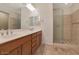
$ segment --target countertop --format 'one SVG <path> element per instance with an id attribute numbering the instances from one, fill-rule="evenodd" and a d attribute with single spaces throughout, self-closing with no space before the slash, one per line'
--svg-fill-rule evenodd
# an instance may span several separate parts
<path id="1" fill-rule="evenodd" d="M 32 30 L 22 29 L 18 30 L 14 30 L 13 34 L 10 35 L 0 36 L 0 44 L 2 44 L 9 41 L 14 40 L 18 38 L 22 38 L 21 37 L 29 35 L 36 32 L 41 31 L 41 28 L 39 27 L 37 27 Z"/>

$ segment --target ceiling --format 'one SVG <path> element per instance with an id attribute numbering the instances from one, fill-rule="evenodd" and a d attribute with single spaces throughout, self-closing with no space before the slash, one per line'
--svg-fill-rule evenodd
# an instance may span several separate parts
<path id="1" fill-rule="evenodd" d="M 53 7 L 54 9 L 59 8 L 68 8 L 72 6 L 72 3 L 64 4 L 66 3 L 53 3 Z"/>
<path id="2" fill-rule="evenodd" d="M 4 6 L 16 9 L 18 8 L 25 7 L 26 3 L 0 3 L 0 6 Z"/>

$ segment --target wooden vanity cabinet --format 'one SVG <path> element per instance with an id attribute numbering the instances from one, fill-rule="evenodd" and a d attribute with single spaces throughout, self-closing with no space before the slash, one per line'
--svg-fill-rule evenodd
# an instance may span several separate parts
<path id="1" fill-rule="evenodd" d="M 34 54 L 38 47 L 40 46 L 42 37 L 42 32 L 40 31 L 35 33 L 19 38 L 15 39 L 11 41 L 1 44 L 0 45 L 0 55 L 29 55 Z"/>
<path id="2" fill-rule="evenodd" d="M 31 40 L 27 42 L 22 45 L 22 55 L 31 55 Z"/>
<path id="3" fill-rule="evenodd" d="M 33 34 L 32 35 L 32 54 L 34 54 L 39 46 L 40 46 L 42 38 L 42 31 L 38 31 L 40 32 L 37 32 Z"/>
<path id="4" fill-rule="evenodd" d="M 32 54 L 34 54 L 37 49 L 37 33 L 33 33 L 32 36 Z"/>
<path id="5" fill-rule="evenodd" d="M 37 47 L 39 47 L 42 41 L 42 32 L 40 31 L 38 32 L 37 33 Z"/>
<path id="6" fill-rule="evenodd" d="M 18 55 L 18 49 L 16 49 L 12 50 L 12 51 L 7 54 L 9 55 Z"/>
<path id="7" fill-rule="evenodd" d="M 31 42 L 31 36 L 29 35 L 29 36 L 25 36 L 21 38 L 19 38 L 12 41 L 6 42 L 6 43 L 0 45 L 0 53 L 1 55 L 21 55 L 26 53 L 26 54 L 28 54 L 28 52 L 25 52 L 25 51 L 30 50 L 31 51 L 31 43 L 28 43 Z M 30 47 L 30 49 L 29 48 L 26 48 L 26 47 Z M 29 52 L 29 55 L 31 52 Z M 24 48 L 26 48 L 26 50 Z M 29 46 L 28 45 L 29 45 Z M 25 46 L 25 47 L 24 47 Z M 24 52 L 25 52 L 25 53 Z"/>

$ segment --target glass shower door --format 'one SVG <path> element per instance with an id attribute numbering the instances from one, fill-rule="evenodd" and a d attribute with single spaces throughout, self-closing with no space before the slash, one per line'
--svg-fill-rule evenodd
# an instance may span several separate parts
<path id="1" fill-rule="evenodd" d="M 63 38 L 63 10 L 61 9 L 54 9 L 53 12 L 53 21 L 54 19 L 53 24 L 53 29 L 54 27 L 53 32 L 54 32 L 53 34 L 54 36 L 53 35 L 54 39 L 53 38 L 54 41 L 52 42 L 57 43 L 63 43 L 64 39 Z"/>

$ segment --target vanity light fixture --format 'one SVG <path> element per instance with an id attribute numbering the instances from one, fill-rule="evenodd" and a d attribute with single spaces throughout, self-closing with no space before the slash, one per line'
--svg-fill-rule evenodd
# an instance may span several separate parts
<path id="1" fill-rule="evenodd" d="M 68 3 L 65 3 L 65 5 L 68 5 Z"/>
<path id="2" fill-rule="evenodd" d="M 26 5 L 26 6 L 29 10 L 33 12 L 34 10 L 35 12 L 35 9 L 32 5 L 31 3 L 27 4 Z"/>

